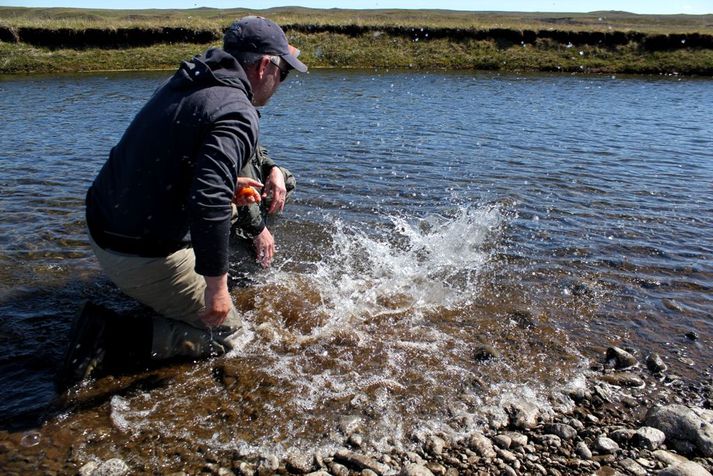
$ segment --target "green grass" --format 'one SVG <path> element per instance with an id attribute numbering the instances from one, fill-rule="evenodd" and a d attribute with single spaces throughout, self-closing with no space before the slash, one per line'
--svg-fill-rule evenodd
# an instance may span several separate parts
<path id="1" fill-rule="evenodd" d="M 223 30 L 232 20 L 248 14 L 257 14 L 265 16 L 281 24 L 349 25 L 425 27 L 477 28 L 553 29 L 580 31 L 638 31 L 648 33 L 713 33 L 713 15 L 639 15 L 623 12 L 554 13 L 484 12 L 470 12 L 439 10 L 373 10 L 313 9 L 294 7 L 285 7 L 262 10 L 201 8 L 184 10 L 124 10 L 0 7 L 0 25 L 11 27 L 71 28 L 78 29 L 92 28 L 155 27 L 179 26 L 197 30 L 202 29 Z"/>
<path id="2" fill-rule="evenodd" d="M 403 35 L 390 35 L 377 29 L 355 36 L 329 32 L 307 33 L 293 29 L 287 30 L 290 41 L 303 51 L 302 60 L 312 68 L 478 69 L 505 71 L 548 71 L 614 73 L 672 73 L 713 75 L 713 50 L 699 48 L 657 52 L 650 52 L 633 43 L 607 48 L 597 46 L 567 47 L 552 40 L 540 38 L 533 46 L 499 44 L 493 40 L 477 40 L 454 37 L 439 39 L 422 37 L 415 41 Z M 688 16 L 684 15 L 662 16 L 604 12 L 585 14 L 489 13 L 409 10 L 319 10 L 299 8 L 282 8 L 259 11 L 206 9 L 184 10 L 140 10 L 136 11 L 20 8 L 0 7 L 0 26 L 15 28 L 33 27 L 55 29 L 184 27 L 214 31 L 216 39 L 231 20 L 249 13 L 260 13 L 284 25 L 318 24 L 322 25 L 403 26 L 418 28 L 506 28 L 540 30 L 550 28 L 561 30 L 592 31 L 633 31 L 653 33 L 713 33 L 713 15 Z M 121 48 L 111 45 L 101 48 L 41 48 L 22 43 L 0 43 L 0 73 L 42 73 L 87 71 L 175 69 L 180 62 L 212 46 L 220 46 L 217 39 L 214 44 L 165 43 L 147 47 Z"/>

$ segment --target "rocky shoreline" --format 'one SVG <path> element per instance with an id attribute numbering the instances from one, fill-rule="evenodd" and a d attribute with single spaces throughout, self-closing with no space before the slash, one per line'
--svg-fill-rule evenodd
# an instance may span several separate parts
<path id="1" fill-rule="evenodd" d="M 684 475 L 710 475 L 713 465 L 713 388 L 711 381 L 687 385 L 669 370 L 657 354 L 648 355 L 641 363 L 633 352 L 611 346 L 600 363 L 591 366 L 584 384 L 569 387 L 552 406 L 553 411 L 546 413 L 524 400 L 507 407 L 507 418 L 492 422 L 480 431 L 454 438 L 444 434 L 413 433 L 414 449 L 379 452 L 366 442 L 359 424 L 344 425 L 345 445 L 330 454 L 291 452 L 281 459 L 274 455 L 255 457 L 204 452 L 202 467 L 171 473 L 175 476 L 194 473 L 203 474 L 258 476 L 273 474 L 305 474 L 313 476 L 384 475 L 427 476 L 483 475 L 500 474 L 566 475 L 593 474 L 600 476 L 658 474 L 663 476 Z M 150 469 L 131 467 L 118 457 L 104 461 L 92 461 L 81 466 L 78 473 L 85 476 L 137 474 Z"/>

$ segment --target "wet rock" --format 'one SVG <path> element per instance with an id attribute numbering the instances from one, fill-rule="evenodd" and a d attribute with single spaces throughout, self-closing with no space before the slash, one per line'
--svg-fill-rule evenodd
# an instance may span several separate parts
<path id="1" fill-rule="evenodd" d="M 503 449 L 509 449 L 512 443 L 512 439 L 508 436 L 503 434 L 498 434 L 492 438 L 492 442 L 497 446 Z"/>
<path id="2" fill-rule="evenodd" d="M 520 429 L 530 429 L 535 428 L 538 424 L 538 419 L 540 415 L 540 410 L 532 403 L 524 401 L 519 401 L 521 402 L 514 403 L 509 406 L 507 410 L 509 417 L 510 424 L 513 428 Z"/>
<path id="3" fill-rule="evenodd" d="M 632 442 L 636 447 L 651 450 L 656 450 L 664 441 L 666 437 L 662 431 L 651 427 L 641 427 L 636 431 L 632 437 Z"/>
<path id="4" fill-rule="evenodd" d="M 667 465 L 672 465 L 678 463 L 684 463 L 689 461 L 688 459 L 680 455 L 664 450 L 656 450 L 650 454 L 657 460 Z"/>
<path id="5" fill-rule="evenodd" d="M 608 384 L 604 383 L 600 385 L 595 385 L 593 390 L 593 394 L 598 397 L 603 401 L 609 403 L 613 402 L 613 395 L 611 391 L 607 388 Z M 591 420 L 591 415 L 587 415 L 587 418 Z"/>
<path id="6" fill-rule="evenodd" d="M 343 415 L 339 420 L 338 427 L 341 432 L 345 435 L 349 435 L 356 431 L 360 429 L 361 425 L 361 417 L 354 415 Z"/>
<path id="7" fill-rule="evenodd" d="M 258 467 L 258 472 L 262 473 L 263 472 L 272 472 L 276 471 L 279 467 L 279 462 L 278 458 L 274 455 L 266 455 L 260 463 Z"/>
<path id="8" fill-rule="evenodd" d="M 78 472 L 79 476 L 91 476 L 92 472 L 99 466 L 99 463 L 94 461 L 90 461 L 81 467 Z"/>
<path id="9" fill-rule="evenodd" d="M 649 371 L 655 374 L 664 372 L 667 370 L 667 366 L 664 362 L 660 355 L 656 353 L 652 353 L 647 356 L 646 361 L 646 365 Z"/>
<path id="10" fill-rule="evenodd" d="M 323 470 L 319 470 L 311 473 L 309 473 L 305 476 L 333 476 L 328 472 Z"/>
<path id="11" fill-rule="evenodd" d="M 442 476 L 446 474 L 447 473 L 447 469 L 442 465 L 434 462 L 431 462 L 426 465 L 427 469 L 431 471 L 434 475 L 435 476 Z"/>
<path id="12" fill-rule="evenodd" d="M 495 449 L 497 456 L 505 462 L 505 463 L 510 464 L 517 462 L 517 457 L 511 452 L 507 450 L 496 448 L 498 449 Z"/>
<path id="13" fill-rule="evenodd" d="M 335 476 L 348 476 L 351 474 L 350 473 L 349 469 L 345 466 L 341 464 L 332 462 L 329 466 L 330 473 Z"/>
<path id="14" fill-rule="evenodd" d="M 512 476 L 517 476 L 517 472 L 511 467 L 509 465 L 505 465 L 501 474 L 503 475 Z"/>
<path id="15" fill-rule="evenodd" d="M 247 462 L 240 462 L 237 469 L 240 475 L 245 476 L 254 476 L 256 472 L 256 468 L 255 465 Z"/>
<path id="16" fill-rule="evenodd" d="M 690 331 L 685 334 L 685 336 L 686 338 L 692 341 L 695 341 L 699 339 L 699 338 L 698 334 L 694 331 Z"/>
<path id="17" fill-rule="evenodd" d="M 681 463 L 676 463 L 662 470 L 658 474 L 658 476 L 711 476 L 711 473 L 707 471 L 704 467 L 692 461 Z"/>
<path id="18" fill-rule="evenodd" d="M 219 476 L 235 476 L 235 474 L 233 471 L 229 469 L 224 467 L 220 467 L 219 469 L 218 467 L 217 474 Z"/>
<path id="19" fill-rule="evenodd" d="M 491 440 L 481 433 L 477 432 L 471 434 L 468 441 L 468 447 L 475 452 L 480 456 L 484 458 L 495 458 L 496 454 L 494 450 L 493 445 Z"/>
<path id="20" fill-rule="evenodd" d="M 620 467 L 627 471 L 627 473 L 636 476 L 646 476 L 648 473 L 646 469 L 639 464 L 633 460 L 629 458 L 625 458 L 618 463 Z"/>
<path id="21" fill-rule="evenodd" d="M 112 458 L 102 463 L 91 472 L 91 476 L 123 476 L 129 473 L 130 470 L 127 464 L 122 460 L 118 458 Z"/>
<path id="22" fill-rule="evenodd" d="M 666 440 L 670 441 L 680 449 L 690 449 L 695 448 L 703 457 L 713 457 L 713 451 L 713 415 L 713 411 L 688 407 L 678 404 L 663 406 L 655 406 L 650 409 L 645 419 L 647 425 L 660 430 L 665 434 Z"/>
<path id="23" fill-rule="evenodd" d="M 602 436 L 597 438 L 594 445 L 595 449 L 598 453 L 607 455 L 615 453 L 620 450 L 619 445 L 613 440 L 607 437 Z"/>
<path id="24" fill-rule="evenodd" d="M 348 439 L 348 443 L 352 446 L 356 448 L 361 448 L 363 444 L 363 437 L 359 434 L 354 433 L 350 435 Z"/>
<path id="25" fill-rule="evenodd" d="M 577 435 L 577 431 L 571 426 L 567 424 L 559 423 L 549 424 L 545 425 L 544 429 L 545 433 L 556 435 L 564 440 L 570 440 L 574 439 Z"/>
<path id="26" fill-rule="evenodd" d="M 447 444 L 443 439 L 435 435 L 431 435 L 428 439 L 426 445 L 427 450 L 434 456 L 441 456 Z"/>
<path id="27" fill-rule="evenodd" d="M 364 469 L 361 471 L 361 475 L 364 476 L 378 476 L 377 473 L 369 469 Z"/>
<path id="28" fill-rule="evenodd" d="M 417 464 L 424 465 L 426 464 L 426 461 L 418 454 L 414 452 L 408 452 L 407 451 L 406 456 L 408 459 L 410 461 Z"/>
<path id="29" fill-rule="evenodd" d="M 562 447 L 562 442 L 560 437 L 556 435 L 550 434 L 541 435 L 539 439 L 541 444 L 546 447 L 557 448 Z"/>
<path id="30" fill-rule="evenodd" d="M 315 468 L 314 456 L 299 452 L 292 452 L 287 455 L 285 461 L 286 467 L 291 473 L 304 474 L 312 472 Z"/>
<path id="31" fill-rule="evenodd" d="M 507 432 L 503 432 L 502 435 L 510 438 L 511 443 L 510 444 L 510 449 L 514 449 L 528 445 L 528 437 L 518 432 L 509 431 Z"/>
<path id="32" fill-rule="evenodd" d="M 478 362 L 486 362 L 491 360 L 498 359 L 502 356 L 500 354 L 493 346 L 486 344 L 482 344 L 475 348 L 473 355 L 474 360 Z"/>
<path id="33" fill-rule="evenodd" d="M 575 448 L 575 454 L 580 458 L 584 460 L 591 460 L 592 458 L 592 452 L 584 442 L 578 442 Z"/>
<path id="34" fill-rule="evenodd" d="M 615 441 L 620 444 L 628 444 L 634 435 L 636 430 L 628 429 L 616 429 L 609 433 L 609 437 Z"/>
<path id="35" fill-rule="evenodd" d="M 630 367 L 636 365 L 637 359 L 630 353 L 618 347 L 609 347 L 606 352 L 606 360 L 607 364 L 617 369 L 622 369 Z"/>
<path id="36" fill-rule="evenodd" d="M 644 381 L 639 377 L 631 373 L 627 372 L 620 373 L 615 373 L 598 376 L 599 380 L 603 381 L 611 385 L 622 387 L 628 387 L 639 388 L 645 385 Z"/>
<path id="37" fill-rule="evenodd" d="M 425 466 L 419 464 L 411 463 L 404 466 L 399 474 L 402 476 L 434 476 L 433 472 Z"/>
<path id="38" fill-rule="evenodd" d="M 380 475 L 388 471 L 388 466 L 379 462 L 373 458 L 365 455 L 356 453 L 344 449 L 339 451 L 334 455 L 335 460 L 342 463 L 348 467 L 355 468 L 360 470 L 369 469 Z"/>

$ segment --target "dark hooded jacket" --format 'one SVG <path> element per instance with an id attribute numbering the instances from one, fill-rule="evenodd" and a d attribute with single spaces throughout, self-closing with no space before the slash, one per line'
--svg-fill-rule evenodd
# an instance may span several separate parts
<path id="1" fill-rule="evenodd" d="M 238 172 L 255 150 L 258 133 L 258 113 L 251 103 L 252 95 L 249 82 L 242 68 L 232 56 L 220 49 L 215 48 L 182 64 L 176 73 L 160 87 L 132 121 L 87 193 L 87 223 L 93 239 L 102 248 L 124 253 L 149 257 L 167 256 L 181 248 L 193 246 L 196 256 L 196 272 L 208 276 L 218 276 L 228 272 L 228 245 L 231 221 L 231 204 L 235 191 Z"/>

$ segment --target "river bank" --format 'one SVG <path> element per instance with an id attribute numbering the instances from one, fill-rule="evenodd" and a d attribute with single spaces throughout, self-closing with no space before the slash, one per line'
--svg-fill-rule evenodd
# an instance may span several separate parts
<path id="1" fill-rule="evenodd" d="M 126 12 L 124 17 L 105 18 L 88 10 L 56 11 L 52 9 L 0 9 L 0 73 L 49 73 L 88 71 L 173 69 L 182 60 L 212 46 L 218 46 L 228 19 L 248 13 L 258 13 L 270 16 L 282 24 L 292 43 L 301 49 L 304 61 L 313 68 L 345 68 L 485 70 L 511 72 L 547 71 L 605 73 L 713 75 L 713 34 L 708 16 L 642 16 L 609 12 L 584 16 L 560 14 L 507 16 L 492 14 L 453 12 L 428 16 L 422 11 L 408 12 L 355 11 L 349 18 L 341 10 L 331 14 L 325 11 L 301 9 L 276 9 L 257 12 L 244 10 L 222 11 L 216 16 L 196 16 L 195 22 L 189 10 L 167 16 L 163 23 L 147 11 Z"/>
<path id="2" fill-rule="evenodd" d="M 425 429 L 415 431 L 400 442 L 395 427 L 393 441 L 379 442 L 369 440 L 369 429 L 359 417 L 345 413 L 331 435 L 334 440 L 332 447 L 313 450 L 302 448 L 283 448 L 278 452 L 261 452 L 207 437 L 202 443 L 188 447 L 180 435 L 160 435 L 160 445 L 156 445 L 157 431 L 142 423 L 142 413 L 129 408 L 128 398 L 161 386 L 188 384 L 181 375 L 188 369 L 181 366 L 128 377 L 109 377 L 74 391 L 53 410 L 54 416 L 40 428 L 19 432 L 3 432 L 0 460 L 6 475 L 39 472 L 50 474 L 114 475 L 158 473 L 180 475 L 198 473 L 224 475 L 310 474 L 314 476 L 387 475 L 430 476 L 434 475 L 553 474 L 709 475 L 713 465 L 713 384 L 710 380 L 686 386 L 657 354 L 640 355 L 636 350 L 610 347 L 599 362 L 594 362 L 586 376 L 569 384 L 562 393 L 552 394 L 547 408 L 540 408 L 525 399 L 512 402 L 504 408 L 483 413 L 479 430 L 453 435 Z M 227 393 L 242 392 L 240 365 L 228 359 L 219 359 L 191 373 L 213 380 Z M 90 413 L 104 414 L 104 423 L 88 431 L 82 420 Z M 213 410 L 226 425 L 231 425 L 231 409 L 218 406 Z M 477 356 L 483 366 L 500 356 L 484 348 Z M 452 409 L 453 426 L 464 415 Z M 193 383 L 200 392 L 201 378 Z M 472 427 L 472 422 L 462 421 L 463 427 Z"/>

